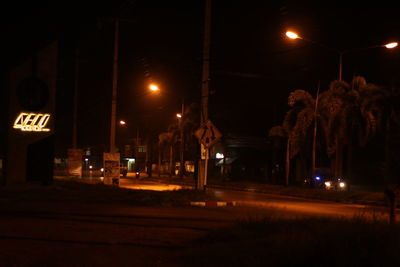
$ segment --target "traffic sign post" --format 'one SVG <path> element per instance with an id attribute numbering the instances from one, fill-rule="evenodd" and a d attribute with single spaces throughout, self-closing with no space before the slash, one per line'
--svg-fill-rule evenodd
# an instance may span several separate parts
<path id="1" fill-rule="evenodd" d="M 203 124 L 195 133 L 195 135 L 198 139 L 200 143 L 204 145 L 207 148 L 209 148 L 219 141 L 221 139 L 222 135 L 221 133 L 209 119 L 207 123 Z"/>
<path id="2" fill-rule="evenodd" d="M 199 172 L 198 187 L 199 190 L 205 190 L 207 183 L 208 166 L 209 154 L 209 148 L 215 144 L 221 139 L 222 135 L 220 132 L 213 124 L 209 119 L 207 123 L 203 124 L 195 133 L 195 135 L 198 139 L 201 145 L 201 158 L 204 162 L 204 172 L 201 171 Z M 200 163 L 201 170 L 203 170 L 203 165 Z"/>

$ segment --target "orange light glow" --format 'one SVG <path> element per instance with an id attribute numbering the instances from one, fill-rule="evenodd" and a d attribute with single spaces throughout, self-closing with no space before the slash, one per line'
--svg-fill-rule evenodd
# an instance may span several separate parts
<path id="1" fill-rule="evenodd" d="M 159 91 L 159 89 L 158 85 L 157 85 L 153 83 L 149 85 L 149 88 L 150 90 L 156 92 L 154 91 Z"/>
<path id="2" fill-rule="evenodd" d="M 298 34 L 295 34 L 297 33 L 291 31 L 287 31 L 286 34 L 287 37 L 291 39 L 297 39 L 299 38 Z"/>
<path id="3" fill-rule="evenodd" d="M 126 188 L 140 190 L 162 191 L 171 191 L 180 190 L 184 188 L 183 186 L 177 185 L 167 185 L 159 184 L 161 185 L 151 184 L 134 184 L 132 185 L 121 185 L 121 187 Z"/>
<path id="4" fill-rule="evenodd" d="M 120 125 L 126 125 L 126 122 L 124 120 L 120 120 Z"/>
<path id="5" fill-rule="evenodd" d="M 16 129 L 20 129 L 21 131 L 38 132 L 49 132 L 50 130 L 51 129 L 45 128 L 48 123 L 50 118 L 50 114 L 36 113 L 27 113 L 21 112 L 18 116 L 14 123 L 13 128 Z"/>
<path id="6" fill-rule="evenodd" d="M 182 118 L 182 114 L 178 113 L 176 115 L 177 118 Z"/>
<path id="7" fill-rule="evenodd" d="M 394 48 L 398 46 L 398 43 L 396 42 L 393 42 L 389 43 L 385 45 L 384 46 L 389 49 L 390 49 Z"/>

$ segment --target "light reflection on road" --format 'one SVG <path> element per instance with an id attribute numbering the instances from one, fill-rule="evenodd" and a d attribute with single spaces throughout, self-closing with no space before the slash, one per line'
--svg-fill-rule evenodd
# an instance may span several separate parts
<path id="1" fill-rule="evenodd" d="M 153 181 L 138 180 L 128 179 L 120 179 L 120 183 L 119 187 L 130 189 L 141 190 L 163 191 L 171 191 L 185 189 L 189 189 L 192 187 L 170 184 L 166 184 Z"/>
<path id="2" fill-rule="evenodd" d="M 388 216 L 388 212 L 387 207 L 378 207 L 356 204 L 334 202 L 296 197 L 271 194 L 252 192 L 230 190 L 218 188 L 218 189 L 209 187 L 207 191 L 212 192 L 220 199 L 224 201 L 234 201 L 239 206 L 243 207 L 264 209 L 271 210 L 269 209 L 279 210 L 288 215 L 317 216 L 352 218 L 358 217 L 369 218 L 375 220 L 387 220 Z M 168 191 L 184 189 L 193 189 L 189 186 L 185 186 L 163 183 L 153 180 L 125 178 L 120 180 L 120 187 L 139 190 Z"/>
<path id="3" fill-rule="evenodd" d="M 327 201 L 307 199 L 296 197 L 285 196 L 270 194 L 240 191 L 235 191 L 220 189 L 214 189 L 213 191 L 217 196 L 226 200 L 227 201 L 235 201 L 241 206 L 264 208 L 270 209 L 272 208 L 282 210 L 288 213 L 294 213 L 306 215 L 335 217 L 352 218 L 359 217 L 368 218 L 376 220 L 387 220 L 387 207 L 377 207 L 365 205 L 333 202 Z"/>
<path id="4" fill-rule="evenodd" d="M 130 185 L 120 185 L 120 187 L 131 189 L 142 190 L 162 191 L 169 191 L 178 190 L 182 189 L 182 186 L 176 185 L 162 185 L 164 184 L 157 185 L 145 184 L 147 185 L 136 184 L 132 184 Z"/>

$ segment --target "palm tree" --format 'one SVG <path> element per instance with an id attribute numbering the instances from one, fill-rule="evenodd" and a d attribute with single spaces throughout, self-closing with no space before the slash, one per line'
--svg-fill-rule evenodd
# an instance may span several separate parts
<path id="1" fill-rule="evenodd" d="M 398 169 L 398 163 L 400 160 L 397 146 L 395 145 L 399 143 L 398 139 L 398 135 L 400 131 L 400 93 L 392 89 L 382 88 L 373 92 L 369 92 L 369 101 L 363 103 L 363 110 L 366 110 L 374 119 L 376 123 L 376 131 L 378 135 L 384 137 L 385 165 L 385 183 L 394 183 L 398 184 L 400 182 L 397 177 Z"/>
<path id="2" fill-rule="evenodd" d="M 310 153 L 311 127 L 312 123 L 318 121 L 319 131 L 318 143 L 320 148 L 324 144 L 326 155 L 331 161 L 331 167 L 336 177 L 342 177 L 343 173 L 352 178 L 353 153 L 354 149 L 364 147 L 379 134 L 385 137 L 387 163 L 393 158 L 392 147 L 394 133 L 400 132 L 400 94 L 366 82 L 365 78 L 359 76 L 353 78 L 352 82 L 336 81 L 331 82 L 329 89 L 319 94 L 319 103 L 316 113 L 313 109 L 315 102 L 311 95 L 303 90 L 296 90 L 289 95 L 288 103 L 291 108 L 286 114 L 283 125 L 287 138 L 286 169 L 285 185 L 289 183 L 289 177 L 290 161 L 296 157 L 300 164 L 297 168 L 301 167 L 303 171 L 307 169 L 307 163 Z M 271 129 L 270 136 L 275 136 Z"/>
<path id="3" fill-rule="evenodd" d="M 159 155 L 158 164 L 160 169 L 162 155 L 168 147 L 169 161 L 169 171 L 170 175 L 174 174 L 174 170 L 173 166 L 175 155 L 174 149 L 179 142 L 183 142 L 188 149 L 182 148 L 185 150 L 192 151 L 196 151 L 196 145 L 198 145 L 198 142 L 193 133 L 198 129 L 200 120 L 199 106 L 195 102 L 187 106 L 182 117 L 182 122 L 174 121 L 168 126 L 168 131 L 160 134 L 159 137 Z M 184 157 L 180 157 L 180 165 L 181 167 L 180 172 L 181 176 L 183 173 L 184 161 Z M 191 156 L 196 156 L 197 154 L 196 152 Z M 180 127 L 183 127 L 182 132 Z M 183 136 L 180 135 L 183 133 Z"/>
<path id="4" fill-rule="evenodd" d="M 183 129 L 182 133 L 184 134 L 179 138 L 185 145 L 183 148 L 186 151 L 195 151 L 194 155 L 193 155 L 195 164 L 197 164 L 195 158 L 197 155 L 197 149 L 198 143 L 197 139 L 194 135 L 195 131 L 199 128 L 200 120 L 200 106 L 196 103 L 192 103 L 186 107 L 184 111 L 182 125 Z M 181 166 L 180 174 L 182 178 L 184 169 L 184 157 L 181 157 L 180 168 Z M 189 149 L 185 149 L 185 146 L 188 148 Z"/>
<path id="5" fill-rule="evenodd" d="M 159 139 L 158 143 L 159 147 L 158 162 L 158 173 L 160 177 L 161 169 L 161 164 L 162 156 L 167 148 L 169 151 L 169 166 L 168 171 L 170 176 L 174 174 L 174 146 L 177 144 L 179 135 L 179 126 L 176 122 L 171 124 L 170 124 L 167 132 L 162 132 L 164 133 L 159 134 Z"/>
<path id="6" fill-rule="evenodd" d="M 336 177 L 342 177 L 343 173 L 343 155 L 347 154 L 347 174 L 350 175 L 351 170 L 354 146 L 365 146 L 370 139 L 376 134 L 377 124 L 377 118 L 373 108 L 374 96 L 379 95 L 382 93 L 380 88 L 372 84 L 368 84 L 363 77 L 354 77 L 351 85 L 343 81 L 335 81 L 331 83 L 329 89 L 320 95 L 320 103 L 318 112 L 320 115 L 322 127 L 325 135 L 327 147 L 327 154 L 332 158 L 335 154 L 335 159 L 334 172 Z"/>
<path id="7" fill-rule="evenodd" d="M 343 81 L 335 81 L 330 84 L 329 90 L 321 93 L 319 98 L 320 104 L 318 108 L 318 112 L 321 121 L 321 125 L 325 135 L 325 139 L 327 147 L 326 151 L 329 157 L 336 156 L 335 167 L 335 175 L 338 175 L 341 164 L 342 141 L 344 140 L 344 133 L 346 102 L 346 94 L 350 89 L 350 85 Z"/>
<path id="8" fill-rule="evenodd" d="M 168 132 L 164 132 L 158 135 L 158 174 L 159 178 L 161 175 L 161 169 L 162 159 L 167 146 L 168 148 L 172 138 L 172 133 Z"/>
<path id="9" fill-rule="evenodd" d="M 289 180 L 290 160 L 299 154 L 300 156 L 302 175 L 307 169 L 307 165 L 306 161 L 307 157 L 307 153 L 310 143 L 308 142 L 309 138 L 307 138 L 310 134 L 310 127 L 314 119 L 314 111 L 315 101 L 311 95 L 307 92 L 299 89 L 289 94 L 288 104 L 291 108 L 287 113 L 284 119 L 283 126 L 287 134 L 287 144 L 285 185 L 289 185 Z"/>

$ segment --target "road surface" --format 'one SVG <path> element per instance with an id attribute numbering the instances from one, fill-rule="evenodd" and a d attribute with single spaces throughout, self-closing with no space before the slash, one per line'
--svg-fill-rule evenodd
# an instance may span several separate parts
<path id="1" fill-rule="evenodd" d="M 194 240 L 202 237 L 213 230 L 234 225 L 239 222 L 262 218 L 266 216 L 284 217 L 315 216 L 328 216 L 333 217 L 342 216 L 351 217 L 365 215 L 370 217 L 378 215 L 385 217 L 384 210 L 365 206 L 310 200 L 266 194 L 215 189 L 209 189 L 222 199 L 237 202 L 237 206 L 229 207 L 144 207 L 125 204 L 114 204 L 58 200 L 54 201 L 32 201 L 22 196 L 15 202 L 0 197 L 0 261 L 2 266 L 182 266 L 180 260 L 187 250 L 194 246 Z M 163 188 L 172 188 L 168 185 L 149 181 L 143 182 L 122 180 L 121 185 L 127 187 L 144 186 L 149 190 L 152 186 L 159 191 Z"/>
<path id="2" fill-rule="evenodd" d="M 289 216 L 295 215 L 314 216 L 343 217 L 349 218 L 360 217 L 387 220 L 388 207 L 381 207 L 365 205 L 334 202 L 279 195 L 244 191 L 239 191 L 209 187 L 207 190 L 214 193 L 217 197 L 224 201 L 235 202 L 237 206 L 253 208 L 279 209 Z M 121 187 L 134 189 L 157 190 L 175 190 L 183 188 L 191 188 L 188 186 L 184 186 L 164 183 L 152 180 L 140 179 L 131 179 L 121 179 Z"/>

